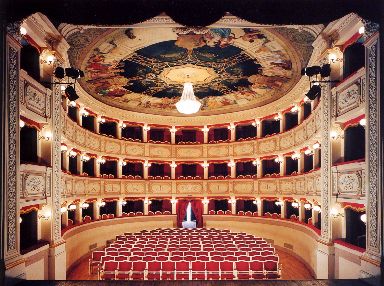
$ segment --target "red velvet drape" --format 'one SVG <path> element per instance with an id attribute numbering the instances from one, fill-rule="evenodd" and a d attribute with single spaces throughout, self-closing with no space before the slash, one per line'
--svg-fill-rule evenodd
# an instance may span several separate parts
<path id="1" fill-rule="evenodd" d="M 210 201 L 209 199 L 208 207 L 208 211 L 215 210 L 215 200 L 211 199 Z"/>
<path id="2" fill-rule="evenodd" d="M 175 169 L 175 177 L 178 178 L 182 175 L 182 166 L 180 163 Z"/>
<path id="3" fill-rule="evenodd" d="M 203 204 L 201 200 L 192 200 L 191 203 L 191 208 L 196 218 L 196 226 L 199 227 L 203 227 Z"/>
<path id="4" fill-rule="evenodd" d="M 172 211 L 172 207 L 171 203 L 169 199 L 164 199 L 162 202 L 162 212 L 167 211 L 171 212 Z"/>
<path id="5" fill-rule="evenodd" d="M 238 213 L 240 211 L 244 211 L 244 200 L 239 200 L 239 198 L 236 202 L 236 212 Z"/>
<path id="6" fill-rule="evenodd" d="M 184 218 L 186 214 L 187 207 L 189 202 L 188 200 L 178 200 L 177 205 L 177 225 L 178 227 L 182 227 L 182 223 Z"/>

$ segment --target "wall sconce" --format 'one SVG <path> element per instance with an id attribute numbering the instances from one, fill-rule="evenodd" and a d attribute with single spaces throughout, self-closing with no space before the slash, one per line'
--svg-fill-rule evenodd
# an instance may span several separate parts
<path id="1" fill-rule="evenodd" d="M 126 166 L 127 164 L 127 162 L 125 161 L 120 161 L 119 164 L 119 166 Z"/>
<path id="2" fill-rule="evenodd" d="M 176 130 L 175 126 L 172 126 L 172 128 L 170 128 L 170 132 L 172 133 L 176 133 L 177 132 L 177 128 Z"/>
<path id="3" fill-rule="evenodd" d="M 69 101 L 68 104 L 68 106 L 75 107 L 77 106 L 76 102 L 74 101 Z"/>
<path id="4" fill-rule="evenodd" d="M 363 26 L 361 26 L 358 31 L 360 35 L 361 34 L 364 34 L 365 32 L 365 27 Z"/>
<path id="5" fill-rule="evenodd" d="M 258 203 L 258 199 L 255 199 L 253 202 L 253 204 L 257 205 Z"/>
<path id="6" fill-rule="evenodd" d="M 73 150 L 72 149 L 69 153 L 69 157 L 74 158 L 77 156 L 77 152 Z"/>
<path id="7" fill-rule="evenodd" d="M 334 208 L 333 206 L 330 210 L 330 214 L 332 218 L 343 217 L 344 215 L 340 212 L 339 208 L 335 206 Z"/>
<path id="8" fill-rule="evenodd" d="M 319 205 L 315 205 L 313 208 L 313 210 L 317 212 L 321 212 L 321 207 Z"/>
<path id="9" fill-rule="evenodd" d="M 143 165 L 145 167 L 150 167 L 151 165 L 152 164 L 147 161 L 145 161 Z"/>
<path id="10" fill-rule="evenodd" d="M 276 157 L 274 160 L 275 162 L 280 164 L 283 163 L 283 159 L 279 156 L 280 157 Z"/>
<path id="11" fill-rule="evenodd" d="M 260 166 L 261 163 L 259 159 L 254 160 L 252 163 L 254 166 Z"/>
<path id="12" fill-rule="evenodd" d="M 149 131 L 151 129 L 150 126 L 146 125 L 144 125 L 143 128 L 144 131 Z"/>
<path id="13" fill-rule="evenodd" d="M 25 125 L 25 122 L 24 121 L 20 119 L 19 122 L 20 129 L 21 127 L 22 129 Z"/>
<path id="14" fill-rule="evenodd" d="M 277 206 L 282 206 L 283 204 L 283 202 L 281 201 L 276 201 L 275 204 Z"/>
<path id="15" fill-rule="evenodd" d="M 300 153 L 296 152 L 290 157 L 294 160 L 298 160 L 301 156 Z"/>
<path id="16" fill-rule="evenodd" d="M 203 199 L 202 203 L 205 205 L 209 204 L 209 199 Z"/>
<path id="17" fill-rule="evenodd" d="M 148 204 L 148 205 L 152 203 L 152 201 L 147 199 L 145 199 L 144 202 L 144 204 Z"/>
<path id="18" fill-rule="evenodd" d="M 68 206 L 68 210 L 71 211 L 75 211 L 77 208 L 78 207 L 74 204 L 72 204 Z"/>
<path id="19" fill-rule="evenodd" d="M 23 220 L 21 219 L 23 218 L 19 217 L 19 223 L 21 224 Z"/>
<path id="20" fill-rule="evenodd" d="M 230 160 L 232 161 L 228 162 L 227 166 L 228 164 L 228 167 L 232 167 L 231 168 L 236 166 L 236 162 L 235 164 L 234 160 Z"/>
<path id="21" fill-rule="evenodd" d="M 205 133 L 209 132 L 209 128 L 206 126 L 204 126 L 201 130 Z"/>
<path id="22" fill-rule="evenodd" d="M 360 219 L 365 225 L 367 222 L 367 215 L 366 214 L 362 214 L 360 217 Z"/>
<path id="23" fill-rule="evenodd" d="M 63 152 L 63 153 L 67 151 L 68 149 L 67 145 L 61 145 L 60 150 L 61 148 L 61 152 Z"/>
<path id="24" fill-rule="evenodd" d="M 171 199 L 171 204 L 175 204 L 179 201 L 177 199 Z"/>
<path id="25" fill-rule="evenodd" d="M 40 219 L 49 220 L 51 217 L 51 211 L 47 209 L 48 210 L 46 210 L 42 213 L 38 215 L 39 220 Z"/>
<path id="26" fill-rule="evenodd" d="M 205 162 L 200 164 L 203 168 L 208 168 L 209 167 L 209 163 Z"/>
<path id="27" fill-rule="evenodd" d="M 124 123 L 120 123 L 119 126 L 119 127 L 123 129 L 127 127 L 128 126 Z"/>
<path id="28" fill-rule="evenodd" d="M 313 150 L 309 149 L 306 149 L 304 152 L 305 155 L 310 156 L 308 155 L 313 155 L 314 154 Z"/>
<path id="29" fill-rule="evenodd" d="M 177 166 L 178 165 L 174 162 L 173 161 L 170 165 L 171 168 L 176 168 Z"/>
<path id="30" fill-rule="evenodd" d="M 332 130 L 330 133 L 330 137 L 333 141 L 334 140 L 338 139 L 340 135 L 339 134 L 337 131 Z"/>
<path id="31" fill-rule="evenodd" d="M 338 56 L 334 53 L 329 53 L 328 56 L 329 62 L 334 63 L 338 62 L 342 62 L 342 59 L 337 57 Z"/>
<path id="32" fill-rule="evenodd" d="M 359 122 L 360 125 L 364 127 L 366 126 L 366 119 L 364 118 L 362 118 Z"/>
<path id="33" fill-rule="evenodd" d="M 56 57 L 54 55 L 54 51 L 48 51 L 47 50 L 46 55 L 42 55 L 43 57 L 40 62 L 41 64 L 45 64 L 52 65 L 56 59 Z"/>
<path id="34" fill-rule="evenodd" d="M 228 202 L 232 204 L 236 204 L 236 200 L 234 197 L 233 199 L 229 199 Z"/>
<path id="35" fill-rule="evenodd" d="M 305 203 L 304 206 L 304 207 L 306 210 L 310 210 L 312 207 L 313 206 L 309 203 Z"/>
<path id="36" fill-rule="evenodd" d="M 235 126 L 236 127 L 233 123 L 229 123 L 231 124 L 227 127 L 229 130 L 235 130 Z"/>
<path id="37" fill-rule="evenodd" d="M 294 208 L 298 208 L 299 207 L 299 203 L 295 201 L 291 203 L 291 206 Z"/>
<path id="38" fill-rule="evenodd" d="M 274 118 L 275 121 L 279 121 L 282 120 L 282 116 L 281 113 L 278 113 Z"/>
<path id="39" fill-rule="evenodd" d="M 105 118 L 99 117 L 98 116 L 97 123 L 98 121 L 101 125 L 102 124 L 106 122 Z"/>
<path id="40" fill-rule="evenodd" d="M 63 213 L 67 212 L 67 208 L 65 207 L 61 207 L 60 210 L 61 213 Z"/>
<path id="41" fill-rule="evenodd" d="M 89 116 L 89 112 L 83 108 L 83 109 L 80 110 L 80 114 L 85 117 Z"/>
<path id="42" fill-rule="evenodd" d="M 119 203 L 123 206 L 125 206 L 127 203 L 127 201 L 124 200 Z"/>
<path id="43" fill-rule="evenodd" d="M 299 108 L 296 104 L 291 108 L 290 112 L 294 113 L 298 112 Z"/>
<path id="44" fill-rule="evenodd" d="M 86 162 L 90 160 L 90 157 L 88 155 L 84 154 L 82 154 L 80 158 L 80 159 L 82 162 Z"/>
<path id="45" fill-rule="evenodd" d="M 20 27 L 19 32 L 21 36 L 23 36 L 27 35 L 27 29 L 25 27 L 21 26 Z"/>
<path id="46" fill-rule="evenodd" d="M 101 207 L 103 207 L 107 204 L 105 203 L 107 202 L 103 201 L 98 204 L 100 208 Z"/>
<path id="47" fill-rule="evenodd" d="M 260 120 L 259 119 L 255 119 L 255 122 L 252 122 L 252 126 L 254 126 L 255 127 L 260 125 Z"/>
<path id="48" fill-rule="evenodd" d="M 107 161 L 103 158 L 101 157 L 99 158 L 95 161 L 99 164 L 105 164 L 106 162 Z"/>
<path id="49" fill-rule="evenodd" d="M 314 150 L 319 149 L 321 145 L 319 144 L 321 143 L 315 142 L 317 143 L 313 144 L 313 148 Z"/>
<path id="50" fill-rule="evenodd" d="M 49 141 L 51 140 L 53 136 L 52 132 L 47 130 L 48 131 L 44 131 L 42 136 L 38 137 L 41 139 L 44 139 L 45 141 Z"/>
<path id="51" fill-rule="evenodd" d="M 85 202 L 81 205 L 82 210 L 83 209 L 87 209 L 89 207 L 89 203 Z"/>
<path id="52" fill-rule="evenodd" d="M 309 99 L 306 95 L 303 100 L 304 100 L 304 103 L 307 103 L 311 101 L 311 99 Z"/>

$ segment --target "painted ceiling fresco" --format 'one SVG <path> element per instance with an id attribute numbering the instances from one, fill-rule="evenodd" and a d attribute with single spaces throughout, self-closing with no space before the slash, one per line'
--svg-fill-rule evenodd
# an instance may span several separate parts
<path id="1" fill-rule="evenodd" d="M 84 90 L 97 99 L 109 105 L 124 109 L 148 113 L 167 114 L 177 114 L 175 104 L 180 98 L 184 82 L 192 82 L 195 94 L 202 103 L 200 115 L 248 109 L 266 104 L 284 95 L 298 81 L 304 53 L 298 53 L 284 36 L 284 33 L 277 33 L 266 29 L 262 30 L 249 28 L 135 28 L 133 29 L 92 29 L 81 43 L 76 42 L 76 38 L 72 38 L 71 49 L 77 44 L 77 50 L 70 55 L 77 65 L 86 73 L 80 83 Z M 304 51 L 310 41 L 305 38 Z"/>

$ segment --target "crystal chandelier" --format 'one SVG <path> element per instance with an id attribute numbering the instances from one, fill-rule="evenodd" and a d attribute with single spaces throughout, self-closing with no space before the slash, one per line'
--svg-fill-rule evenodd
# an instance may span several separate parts
<path id="1" fill-rule="evenodd" d="M 182 95 L 180 99 L 176 104 L 176 107 L 179 112 L 185 114 L 193 114 L 199 111 L 201 106 L 201 104 L 197 99 L 194 94 L 192 83 L 188 82 L 184 83 L 184 87 Z"/>

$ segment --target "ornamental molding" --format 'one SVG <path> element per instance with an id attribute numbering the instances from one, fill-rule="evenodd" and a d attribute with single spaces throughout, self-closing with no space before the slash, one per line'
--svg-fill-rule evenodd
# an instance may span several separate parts
<path id="1" fill-rule="evenodd" d="M 118 139 L 113 138 L 94 133 L 83 128 L 69 118 L 61 108 L 62 128 L 62 137 L 63 141 L 69 148 L 73 147 L 88 153 L 95 153 L 100 156 L 114 156 L 123 159 L 150 159 L 194 161 L 198 158 L 202 160 L 215 160 L 220 159 L 227 160 L 230 156 L 235 159 L 246 158 L 254 158 L 271 155 L 280 155 L 312 145 L 319 140 L 320 136 L 321 120 L 321 108 L 319 105 L 304 122 L 291 130 L 276 135 L 255 140 L 213 144 L 197 144 L 193 145 L 171 144 L 141 143 Z"/>
<path id="2" fill-rule="evenodd" d="M 27 165 L 20 165 L 20 181 L 21 185 L 20 192 L 20 199 L 25 201 L 42 200 L 46 199 L 51 196 L 51 177 L 52 169 L 43 166 Z"/>
<path id="3" fill-rule="evenodd" d="M 365 187 L 365 179 L 366 175 L 365 168 L 365 162 L 359 163 L 354 163 L 337 166 L 332 167 L 332 172 L 333 186 L 332 195 L 338 195 L 339 198 L 356 199 L 364 199 L 366 194 Z"/>

